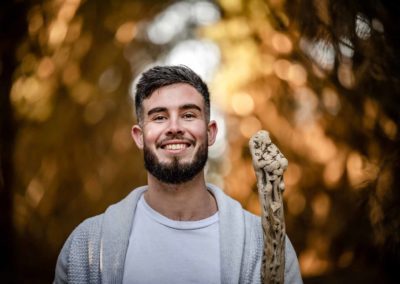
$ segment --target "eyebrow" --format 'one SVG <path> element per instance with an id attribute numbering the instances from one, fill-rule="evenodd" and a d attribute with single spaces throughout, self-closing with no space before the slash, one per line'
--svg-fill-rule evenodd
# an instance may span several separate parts
<path id="1" fill-rule="evenodd" d="M 195 104 L 186 104 L 179 107 L 180 110 L 182 110 L 195 109 L 201 112 L 202 111 L 200 107 Z"/>
<path id="2" fill-rule="evenodd" d="M 180 105 L 179 110 L 182 110 L 195 109 L 201 112 L 201 108 L 195 104 L 185 104 L 181 106 Z M 167 108 L 163 107 L 156 107 L 152 109 L 150 109 L 147 113 L 148 117 L 149 116 L 155 113 L 166 112 L 167 110 Z"/>
<path id="3" fill-rule="evenodd" d="M 158 113 L 167 111 L 167 108 L 163 107 L 156 107 L 152 109 L 150 109 L 147 113 L 148 117 L 149 116 L 155 113 Z"/>

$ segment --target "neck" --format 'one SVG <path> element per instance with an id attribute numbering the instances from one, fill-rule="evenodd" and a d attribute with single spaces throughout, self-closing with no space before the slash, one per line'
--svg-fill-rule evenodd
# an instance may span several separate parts
<path id="1" fill-rule="evenodd" d="M 186 183 L 178 184 L 166 184 L 158 180 L 150 174 L 148 174 L 148 190 L 145 192 L 144 197 L 149 206 L 161 214 L 173 220 L 188 221 L 200 220 L 209 217 L 217 212 L 217 205 L 215 200 L 211 193 L 207 190 L 203 172 L 200 172 L 196 177 Z"/>

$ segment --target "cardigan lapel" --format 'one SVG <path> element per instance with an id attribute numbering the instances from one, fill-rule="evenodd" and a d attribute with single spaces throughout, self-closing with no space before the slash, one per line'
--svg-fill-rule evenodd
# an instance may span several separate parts
<path id="1" fill-rule="evenodd" d="M 245 234 L 245 228 L 243 212 L 241 205 L 236 201 L 226 195 L 217 187 L 211 184 L 207 184 L 207 186 L 214 195 L 218 205 L 220 225 L 220 240 L 221 262 L 221 283 L 228 284 L 239 283 L 244 248 Z"/>
<path id="2" fill-rule="evenodd" d="M 129 241 L 136 205 L 140 197 L 147 187 L 139 187 L 131 192 L 127 197 L 116 204 L 109 207 L 104 214 L 101 237 L 100 250 L 100 267 L 102 283 L 122 283 L 124 270 L 125 259 Z M 227 284 L 239 283 L 245 239 L 245 228 L 243 212 L 241 204 L 224 194 L 222 190 L 211 184 L 207 184 L 208 189 L 212 192 L 216 199 L 218 207 L 220 219 L 220 241 L 221 263 L 221 284 Z"/>
<path id="3" fill-rule="evenodd" d="M 109 207 L 105 212 L 102 227 L 100 249 L 100 267 L 102 283 L 122 283 L 125 259 L 126 253 L 128 246 L 136 205 L 141 195 L 146 189 L 146 187 L 139 187 L 131 192 L 128 196 L 116 204 Z"/>

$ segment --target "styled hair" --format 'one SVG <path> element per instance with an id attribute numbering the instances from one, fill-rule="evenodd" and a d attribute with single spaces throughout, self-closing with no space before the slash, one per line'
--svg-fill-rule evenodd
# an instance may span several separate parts
<path id="1" fill-rule="evenodd" d="M 205 110 L 205 114 L 207 122 L 210 120 L 210 103 L 208 87 L 202 79 L 192 70 L 188 67 L 183 65 L 177 66 L 156 66 L 148 70 L 142 74 L 136 86 L 135 101 L 135 107 L 137 119 L 139 123 L 143 118 L 143 100 L 149 98 L 153 93 L 153 92 L 162 87 L 179 83 L 185 83 L 190 85 L 196 89 L 202 96 L 204 100 Z"/>

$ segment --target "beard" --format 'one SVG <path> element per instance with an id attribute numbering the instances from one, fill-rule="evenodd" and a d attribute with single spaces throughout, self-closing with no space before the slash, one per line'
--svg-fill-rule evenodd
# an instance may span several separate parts
<path id="1" fill-rule="evenodd" d="M 193 160 L 193 161 L 184 163 L 180 161 L 178 157 L 173 157 L 171 162 L 160 162 L 156 155 L 152 152 L 153 151 L 144 144 L 144 161 L 146 170 L 149 172 L 160 181 L 169 184 L 180 184 L 188 181 L 194 178 L 198 173 L 202 171 L 207 161 L 208 155 L 208 145 L 203 143 L 199 148 Z"/>

